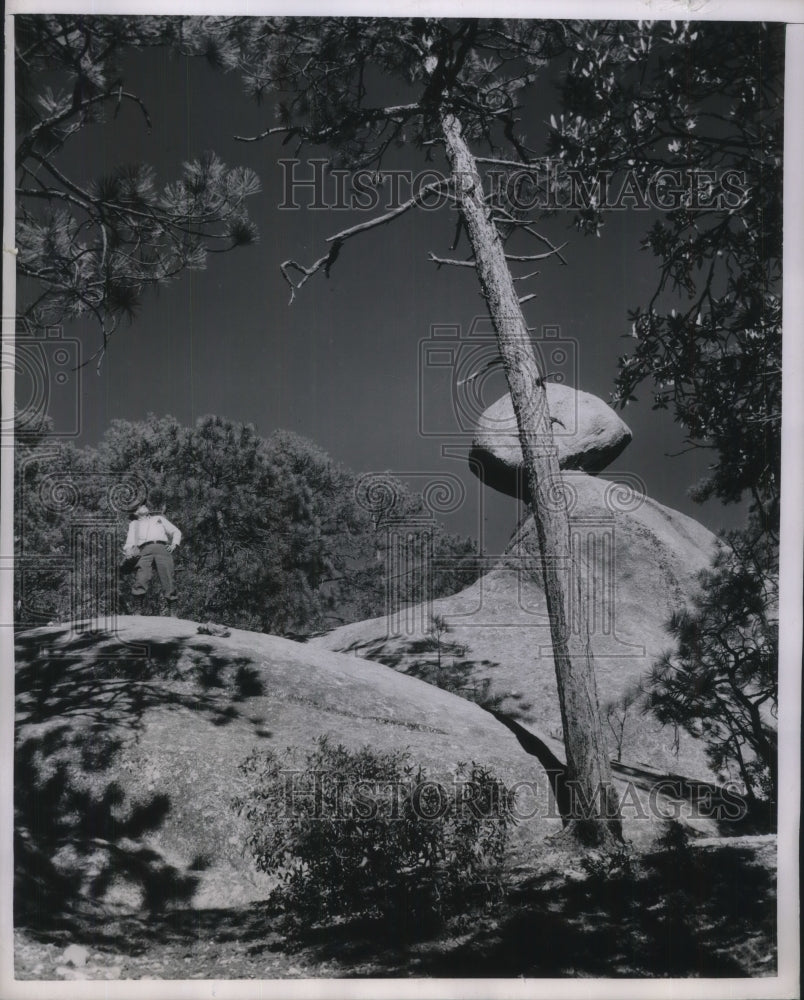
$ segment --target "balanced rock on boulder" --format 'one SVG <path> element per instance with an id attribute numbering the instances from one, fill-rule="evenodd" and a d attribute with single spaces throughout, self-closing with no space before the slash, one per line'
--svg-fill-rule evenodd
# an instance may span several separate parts
<path id="1" fill-rule="evenodd" d="M 553 423 L 553 436 L 561 469 L 597 473 L 606 468 L 630 442 L 632 437 L 630 429 L 606 403 L 592 394 L 557 383 L 547 383 L 548 404 Z M 506 393 L 481 414 L 474 433 L 470 458 L 471 469 L 488 485 L 511 496 L 522 496 L 523 461 L 516 420 L 510 395 Z"/>

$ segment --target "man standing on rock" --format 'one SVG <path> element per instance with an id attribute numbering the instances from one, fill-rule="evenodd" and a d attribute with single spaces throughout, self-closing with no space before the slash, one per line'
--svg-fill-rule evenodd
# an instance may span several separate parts
<path id="1" fill-rule="evenodd" d="M 152 575 L 154 564 L 168 607 L 168 613 L 172 615 L 177 597 L 174 585 L 174 563 L 172 553 L 180 544 L 182 536 L 180 530 L 161 514 L 151 515 L 147 506 L 143 503 L 135 513 L 135 519 L 130 523 L 123 554 L 128 558 L 137 557 L 136 576 L 132 589 L 132 613 L 142 614 L 144 609 L 144 598 Z"/>

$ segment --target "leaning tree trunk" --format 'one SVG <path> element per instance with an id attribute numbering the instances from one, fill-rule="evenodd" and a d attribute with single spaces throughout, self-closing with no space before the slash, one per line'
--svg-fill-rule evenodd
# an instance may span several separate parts
<path id="1" fill-rule="evenodd" d="M 567 779 L 573 792 L 572 828 L 584 840 L 608 846 L 622 839 L 617 798 L 601 722 L 584 590 L 579 573 L 570 571 L 572 556 L 568 511 L 554 444 L 545 386 L 536 361 L 529 334 L 496 225 L 491 221 L 475 160 L 463 137 L 461 124 L 455 115 L 446 111 L 440 120 L 459 207 L 473 251 L 482 289 L 495 328 L 518 427 L 529 494 L 540 550 L 540 562 L 549 620 L 567 760 Z M 568 608 L 575 606 L 577 629 L 573 629 Z"/>

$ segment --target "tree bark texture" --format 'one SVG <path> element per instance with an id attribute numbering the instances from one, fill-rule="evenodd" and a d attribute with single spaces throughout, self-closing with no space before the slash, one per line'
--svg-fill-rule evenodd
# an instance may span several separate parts
<path id="1" fill-rule="evenodd" d="M 570 572 L 572 556 L 569 516 L 554 442 L 546 391 L 499 234 L 490 217 L 475 159 L 464 138 L 457 115 L 447 111 L 441 117 L 447 156 L 455 185 L 458 205 L 474 255 L 481 286 L 495 328 L 518 427 L 531 506 L 540 549 L 540 565 L 548 613 L 567 760 L 567 778 L 573 791 L 572 825 L 581 838 L 603 846 L 621 840 L 621 826 L 617 815 L 618 799 L 613 785 L 607 746 L 603 734 L 589 632 L 585 592 L 579 572 Z M 570 607 L 576 616 L 574 624 L 570 619 Z"/>

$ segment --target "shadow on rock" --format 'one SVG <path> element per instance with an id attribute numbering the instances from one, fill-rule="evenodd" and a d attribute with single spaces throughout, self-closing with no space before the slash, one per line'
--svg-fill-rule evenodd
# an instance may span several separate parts
<path id="1" fill-rule="evenodd" d="M 118 905 L 154 913 L 190 903 L 207 860 L 201 854 L 181 868 L 150 847 L 147 839 L 164 824 L 172 809 L 171 798 L 165 791 L 129 800 L 118 782 L 107 775 L 121 747 L 141 731 L 145 713 L 154 708 L 189 709 L 221 727 L 241 718 L 263 735 L 261 725 L 238 711 L 236 703 L 263 690 L 259 676 L 244 659 L 221 657 L 212 646 L 184 640 L 150 641 L 139 648 L 103 634 L 82 635 L 51 630 L 17 636 L 15 784 L 15 914 L 19 924 L 35 928 L 63 926 L 102 904 L 112 913 Z"/>
<path id="2" fill-rule="evenodd" d="M 490 711 L 504 710 L 512 718 L 524 717 L 530 706 L 520 695 L 494 691 L 492 680 L 486 676 L 478 676 L 478 671 L 484 674 L 500 665 L 488 659 L 474 660 L 466 658 L 466 646 L 454 640 L 429 635 L 404 642 L 390 642 L 382 638 L 365 644 L 354 643 L 343 650 L 380 663 L 471 701 Z"/>
<path id="3" fill-rule="evenodd" d="M 88 909 L 76 911 L 69 921 L 55 921 L 28 928 L 29 935 L 40 942 L 56 944 L 79 943 L 133 957 L 149 954 L 157 949 L 194 948 L 203 940 L 211 954 L 229 941 L 246 946 L 250 954 L 278 951 L 283 938 L 271 929 L 276 916 L 273 910 L 262 904 L 253 904 L 248 907 L 199 909 L 177 908 L 150 914 L 99 914 Z M 210 978 L 214 976 L 214 969 L 209 969 Z"/>

